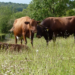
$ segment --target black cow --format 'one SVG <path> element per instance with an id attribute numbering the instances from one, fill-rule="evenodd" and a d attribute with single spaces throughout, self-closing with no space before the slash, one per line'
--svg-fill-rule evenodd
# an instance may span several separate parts
<path id="1" fill-rule="evenodd" d="M 37 32 L 36 37 L 41 38 L 43 35 L 45 39 L 46 41 L 48 46 L 49 34 L 49 33 L 48 29 L 38 25 L 37 28 Z"/>
<path id="2" fill-rule="evenodd" d="M 69 17 L 49 17 L 45 19 L 41 22 L 40 26 L 37 26 L 37 38 L 39 35 L 39 37 L 43 36 L 47 38 L 45 38 L 47 41 L 52 39 L 53 36 L 53 41 L 57 40 L 56 39 L 57 34 L 59 36 L 67 37 L 72 34 L 74 33 L 74 37 L 75 35 L 75 16 L 71 16 Z M 40 30 L 41 30 L 41 31 L 40 32 Z M 46 32 L 46 30 L 47 30 L 47 31 Z"/>

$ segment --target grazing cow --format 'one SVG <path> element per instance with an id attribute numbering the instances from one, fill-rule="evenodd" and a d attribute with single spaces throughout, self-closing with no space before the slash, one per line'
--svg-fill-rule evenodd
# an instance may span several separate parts
<path id="1" fill-rule="evenodd" d="M 48 46 L 49 34 L 48 29 L 47 29 L 43 27 L 38 25 L 37 28 L 37 32 L 36 37 L 41 38 L 43 35 L 46 41 Z"/>
<path id="2" fill-rule="evenodd" d="M 53 36 L 53 40 L 55 43 L 56 37 L 58 33 L 58 36 L 62 36 L 64 37 L 67 36 L 68 37 L 70 35 L 74 33 L 74 38 L 75 38 L 75 25 L 74 24 L 75 24 L 75 16 L 70 16 L 70 17 L 49 17 L 45 19 L 41 22 L 40 26 L 37 26 L 37 37 L 40 37 L 43 36 L 46 37 L 47 42 L 48 40 L 51 40 Z M 40 30 L 42 30 L 40 31 Z M 39 28 L 38 27 L 39 27 Z M 47 43 L 48 43 L 48 42 Z"/>
<path id="3" fill-rule="evenodd" d="M 15 38 L 15 42 L 17 45 L 17 38 L 20 37 L 21 41 L 21 45 L 22 43 L 22 39 L 24 39 L 26 45 L 27 43 L 26 37 L 32 38 L 31 39 L 31 43 L 33 47 L 33 40 L 34 34 L 37 30 L 36 29 L 37 25 L 39 22 L 34 20 L 34 19 L 29 18 L 31 17 L 25 16 L 27 17 L 22 17 L 18 19 L 15 20 L 13 26 L 10 30 L 11 31 L 15 32 L 14 33 Z"/>

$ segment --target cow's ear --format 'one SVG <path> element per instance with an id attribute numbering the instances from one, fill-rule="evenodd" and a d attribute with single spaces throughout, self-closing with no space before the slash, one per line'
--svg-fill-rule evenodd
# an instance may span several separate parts
<path id="1" fill-rule="evenodd" d="M 47 29 L 48 29 L 48 27 L 44 27 Z"/>
<path id="2" fill-rule="evenodd" d="M 48 33 L 49 29 L 48 26 L 47 28 L 46 26 L 45 28 Z"/>
<path id="3" fill-rule="evenodd" d="M 43 25 L 38 25 L 42 28 L 43 28 Z"/>
<path id="4" fill-rule="evenodd" d="M 30 24 L 30 22 L 25 22 L 25 24 Z"/>
<path id="5" fill-rule="evenodd" d="M 46 29 L 47 33 L 49 30 L 50 29 Z"/>

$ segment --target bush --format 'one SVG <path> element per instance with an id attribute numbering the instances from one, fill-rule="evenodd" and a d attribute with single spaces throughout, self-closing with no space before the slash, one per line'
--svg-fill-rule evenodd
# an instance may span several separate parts
<path id="1" fill-rule="evenodd" d="M 3 40 L 5 40 L 5 34 L 0 34 L 0 38 L 1 42 Z"/>
<path id="2" fill-rule="evenodd" d="M 75 10 L 71 9 L 71 10 L 66 11 L 66 16 L 74 16 L 75 14 Z"/>

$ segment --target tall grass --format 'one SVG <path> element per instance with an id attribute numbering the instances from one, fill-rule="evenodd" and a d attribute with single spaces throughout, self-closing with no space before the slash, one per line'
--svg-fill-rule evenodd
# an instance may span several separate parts
<path id="1" fill-rule="evenodd" d="M 72 37 L 66 38 L 68 39 L 62 38 L 57 38 L 56 42 L 54 45 L 52 40 L 51 42 L 50 40 L 48 47 L 46 44 L 46 40 L 45 42 L 44 38 L 38 39 L 39 38 L 34 38 L 34 47 L 32 47 L 30 43 L 30 39 L 27 39 L 28 43 L 27 46 L 30 48 L 27 50 L 22 50 L 19 52 L 15 51 L 11 52 L 10 50 L 5 51 L 7 50 L 0 50 L 0 75 L 75 75 L 75 48 L 74 37 L 70 36 Z M 10 41 L 6 41 L 9 43 L 14 43 L 14 40 L 8 40 Z M 21 41 L 17 42 L 20 43 L 20 42 Z"/>

